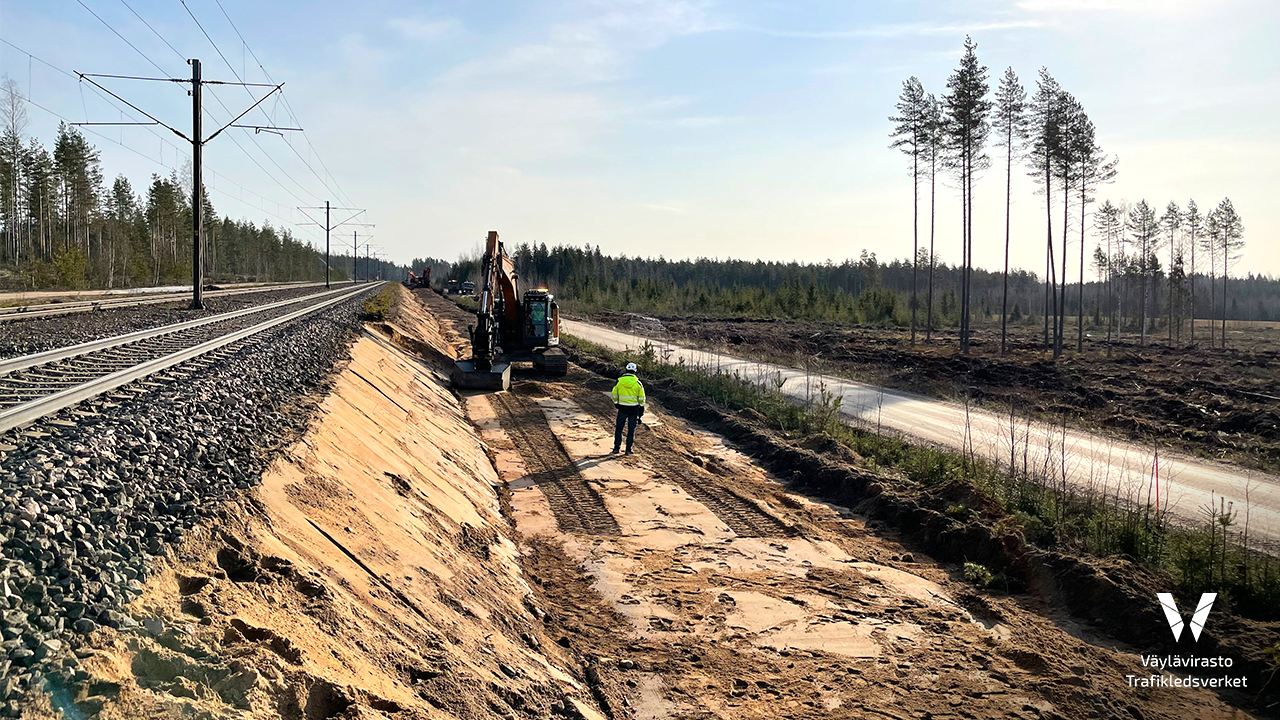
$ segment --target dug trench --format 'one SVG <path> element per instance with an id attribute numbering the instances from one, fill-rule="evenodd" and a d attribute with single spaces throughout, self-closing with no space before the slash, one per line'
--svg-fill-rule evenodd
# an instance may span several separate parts
<path id="1" fill-rule="evenodd" d="M 1260 702 L 1251 695 L 1130 688 L 1125 675 L 1148 675 L 1137 654 L 1158 646 L 1168 624 L 1146 609 L 1157 609 L 1151 577 L 1107 573 L 1107 568 L 1041 556 L 1030 563 L 1017 539 L 993 535 L 980 524 L 956 527 L 892 491 L 893 478 L 863 470 L 835 447 L 800 447 L 749 419 L 729 414 L 671 382 L 655 385 L 634 456 L 611 456 L 613 411 L 606 394 L 617 371 L 579 354 L 565 379 L 518 374 L 509 393 L 467 396 L 466 407 L 510 493 L 508 503 L 527 569 L 557 642 L 588 657 L 587 676 L 603 713 L 617 718 L 888 717 L 1245 717 Z M 1006 569 L 1015 592 L 980 589 L 962 580 L 955 561 L 975 558 Z M 425 291 L 416 296 L 454 327 L 455 348 L 469 318 L 452 303 Z M 1085 609 L 1088 622 L 1109 618 L 1142 625 L 1128 642 L 1079 620 Z M 607 514 L 613 521 L 584 529 L 580 517 Z M 563 492 L 566 481 L 596 492 Z"/>

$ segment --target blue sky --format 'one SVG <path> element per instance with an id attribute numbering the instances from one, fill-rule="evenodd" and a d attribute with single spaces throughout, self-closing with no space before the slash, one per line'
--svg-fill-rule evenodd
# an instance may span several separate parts
<path id="1" fill-rule="evenodd" d="M 282 82 L 307 139 L 229 131 L 205 149 L 219 212 L 282 224 L 304 221 L 292 207 L 333 202 L 368 207 L 375 243 L 399 261 L 422 255 L 453 257 L 496 228 L 506 240 L 599 245 L 611 253 L 841 261 L 867 248 L 883 258 L 911 255 L 911 185 L 904 158 L 888 149 L 889 115 L 904 78 L 914 74 L 939 95 L 969 32 L 994 80 L 1011 64 L 1029 86 L 1043 64 L 1082 102 L 1096 124 L 1103 149 L 1120 157 L 1120 176 L 1098 197 L 1165 204 L 1194 197 L 1204 209 L 1229 195 L 1245 220 L 1247 249 L 1238 270 L 1280 274 L 1280 222 L 1271 210 L 1280 191 L 1272 169 L 1280 164 L 1277 112 L 1280 95 L 1280 4 L 1264 0 L 975 0 L 951 2 L 701 2 L 694 0 L 587 0 L 564 2 L 221 2 L 266 71 Z M 235 79 L 178 0 L 127 0 L 174 47 L 170 49 L 119 0 L 82 0 L 142 52 L 133 50 L 75 0 L 2 0 L 0 37 L 65 70 L 144 75 L 170 74 L 189 75 L 181 56 L 202 58 L 207 78 Z M 0 65 L 35 102 L 74 120 L 118 120 L 121 113 L 88 89 L 3 44 Z M 131 149 L 94 136 L 110 174 L 125 173 L 137 187 L 180 162 L 167 131 L 116 127 L 100 131 Z M 1002 263 L 1004 177 L 992 170 L 976 185 L 976 262 L 992 268 Z M 1014 265 L 1043 266 L 1043 203 L 1019 172 L 1014 188 Z M 104 80 L 109 88 L 186 131 L 191 105 L 178 85 Z M 186 1 L 233 67 L 255 83 L 265 78 L 214 0 Z M 948 183 L 938 191 L 937 245 L 944 262 L 958 259 L 959 199 Z M 58 118 L 31 107 L 29 133 L 50 140 Z M 221 87 L 215 93 L 236 113 L 251 101 L 241 89 Z M 271 100 L 265 112 L 279 122 L 288 116 Z M 216 119 L 229 120 L 228 111 L 205 99 Z"/>

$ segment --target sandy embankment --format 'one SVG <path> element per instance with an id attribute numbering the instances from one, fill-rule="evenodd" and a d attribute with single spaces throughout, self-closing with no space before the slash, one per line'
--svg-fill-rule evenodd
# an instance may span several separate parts
<path id="1" fill-rule="evenodd" d="M 87 696 L 63 699 L 103 718 L 170 716 L 222 718 L 448 718 L 543 716 L 556 712 L 595 717 L 589 693 L 574 676 L 575 659 L 545 635 L 499 505 L 497 476 L 458 401 L 431 363 L 453 352 L 432 319 L 407 302 L 393 322 L 365 333 L 353 346 L 350 364 L 335 376 L 318 421 L 264 476 L 262 486 L 178 549 L 170 564 L 148 580 L 145 594 L 129 608 L 140 627 L 127 631 L 100 630 L 94 639 L 95 654 L 82 665 L 96 680 Z M 427 362 L 404 350 L 407 337 Z"/>

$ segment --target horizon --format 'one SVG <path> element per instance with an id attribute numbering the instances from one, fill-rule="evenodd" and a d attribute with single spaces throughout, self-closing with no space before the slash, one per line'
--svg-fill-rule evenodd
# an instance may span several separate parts
<path id="1" fill-rule="evenodd" d="M 156 75 L 155 61 L 169 76 L 184 77 L 180 57 L 202 57 L 207 79 L 280 80 L 306 136 L 281 138 L 232 130 L 248 153 L 218 139 L 206 147 L 206 182 L 219 215 L 290 228 L 296 237 L 323 246 L 323 235 L 298 227 L 295 206 L 333 202 L 367 208 L 375 240 L 394 262 L 461 255 L 493 227 L 511 242 L 600 246 L 605 254 L 675 258 L 718 257 L 806 263 L 855 259 L 862 248 L 890 261 L 912 256 L 911 180 L 906 157 L 889 148 L 890 117 L 903 80 L 914 75 L 939 96 L 970 33 L 993 89 L 1009 64 L 1031 93 L 1042 64 L 1082 102 L 1097 125 L 1102 151 L 1120 158 L 1118 181 L 1097 191 L 1097 202 L 1145 199 L 1158 209 L 1194 197 L 1205 211 L 1229 196 L 1244 219 L 1246 248 L 1232 272 L 1280 276 L 1280 221 L 1265 214 L 1280 185 L 1266 170 L 1280 155 L 1274 124 L 1280 87 L 1280 58 L 1268 40 L 1280 34 L 1280 6 L 1255 0 L 980 0 L 865 7 L 819 2 L 800 7 L 755 2 L 738 6 L 680 0 L 506 4 L 481 8 L 384 0 L 365 6 L 190 2 L 198 27 L 178 4 L 86 0 L 85 7 L 7 0 L 1 36 L 40 60 L 0 45 L 0 68 L 39 104 L 73 120 L 115 121 L 124 113 L 38 61 L 69 71 Z M 149 176 L 181 165 L 178 145 L 137 128 L 108 128 L 87 137 L 101 152 L 107 180 L 124 173 L 139 192 Z M 975 184 L 975 266 L 1002 268 L 1004 182 L 1001 149 L 987 143 L 992 166 Z M 1044 208 L 1023 168 L 1014 167 L 1012 269 L 1043 266 Z M 103 81 L 113 91 L 182 129 L 190 111 L 185 94 L 161 83 Z M 958 193 L 939 178 L 936 243 L 940 262 L 959 263 Z M 30 106 L 28 133 L 50 146 L 58 118 Z M 921 191 L 921 245 L 928 243 L 928 183 Z M 238 111 L 251 99 L 225 91 L 226 107 Z M 1079 233 L 1076 225 L 1068 275 L 1076 277 Z M 271 119 L 286 121 L 290 114 L 273 105 Z"/>

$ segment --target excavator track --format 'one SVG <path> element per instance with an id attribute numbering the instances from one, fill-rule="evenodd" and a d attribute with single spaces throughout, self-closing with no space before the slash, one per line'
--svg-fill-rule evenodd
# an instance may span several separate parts
<path id="1" fill-rule="evenodd" d="M 740 537 L 785 537 L 797 535 L 795 530 L 751 501 L 737 494 L 723 484 L 719 478 L 688 461 L 668 452 L 645 452 L 648 441 L 638 434 L 635 444 L 648 462 L 668 479 L 706 507 Z M 602 393 L 585 390 L 574 394 L 575 402 L 609 430 L 613 427 L 616 417 L 615 409 Z"/>
<path id="2" fill-rule="evenodd" d="M 499 415 L 499 422 L 521 456 L 534 482 L 546 498 L 561 530 L 589 535 L 620 535 L 620 529 L 616 520 L 608 510 L 598 491 L 587 482 L 551 429 L 542 411 L 533 403 L 505 392 L 490 396 Z"/>

